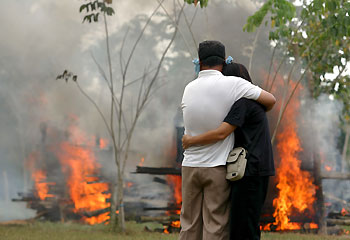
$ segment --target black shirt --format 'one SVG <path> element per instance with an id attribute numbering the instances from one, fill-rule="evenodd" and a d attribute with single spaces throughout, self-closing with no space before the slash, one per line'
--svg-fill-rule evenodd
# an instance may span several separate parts
<path id="1" fill-rule="evenodd" d="M 235 147 L 245 147 L 248 151 L 248 155 L 247 164 L 245 172 L 245 176 L 273 176 L 275 172 L 272 148 L 269 130 L 268 121 L 266 115 L 264 106 L 252 100 L 242 98 L 235 103 L 226 117 L 223 121 L 238 127 L 235 131 Z"/>

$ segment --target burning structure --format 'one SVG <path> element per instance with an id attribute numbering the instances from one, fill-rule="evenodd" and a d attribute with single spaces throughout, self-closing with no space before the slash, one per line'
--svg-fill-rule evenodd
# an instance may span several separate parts
<path id="1" fill-rule="evenodd" d="M 67 132 L 60 136 L 60 132 L 54 129 L 48 128 L 46 124 L 41 124 L 42 141 L 38 149 L 29 154 L 26 164 L 34 184 L 31 193 L 20 193 L 21 199 L 15 199 L 16 202 L 22 200 L 27 202 L 30 208 L 37 210 L 37 217 L 44 217 L 49 220 L 53 221 L 71 219 L 80 221 L 88 224 L 105 223 L 108 221 L 110 204 L 109 200 L 111 196 L 109 184 L 108 180 L 100 175 L 100 165 L 96 159 L 96 152 L 106 148 L 106 140 L 89 138 L 74 125 L 70 126 Z M 52 138 L 57 138 L 62 140 L 52 142 Z"/>
<path id="2" fill-rule="evenodd" d="M 30 175 L 33 185 L 30 191 L 22 193 L 12 201 L 26 201 L 29 208 L 36 210 L 36 218 L 42 218 L 52 221 L 75 221 L 87 224 L 108 224 L 110 219 L 112 187 L 115 175 L 106 174 L 101 163 L 101 156 L 106 155 L 112 160 L 112 152 L 106 139 L 89 136 L 80 130 L 76 124 L 76 116 L 71 116 L 71 123 L 65 132 L 48 126 L 45 122 L 40 125 L 41 141 L 37 148 L 29 154 L 26 160 L 26 168 Z M 151 217 L 155 215 L 151 212 L 156 210 L 157 214 L 169 216 L 168 220 L 163 221 L 166 225 L 165 231 L 176 231 L 180 226 L 178 218 L 181 206 L 181 180 L 179 168 L 162 168 L 173 172 L 165 172 L 166 178 L 154 178 L 155 182 L 163 183 L 164 188 L 168 188 L 172 196 L 167 206 L 161 208 L 152 206 L 152 201 L 145 203 L 140 200 L 137 191 L 137 181 L 126 181 L 125 193 L 132 201 L 126 202 L 126 208 L 127 216 L 138 219 L 142 216 Z M 146 158 L 142 157 L 138 167 L 141 168 Z M 135 206 L 137 210 L 137 217 L 135 211 Z M 145 167 L 146 170 L 153 169 Z"/>
<path id="3" fill-rule="evenodd" d="M 38 122 L 43 120 L 54 121 L 68 112 L 74 112 L 81 117 L 92 117 L 95 113 L 85 104 L 85 100 L 78 100 L 76 91 L 60 82 L 62 91 L 49 81 L 48 72 L 57 72 L 56 66 L 72 66 L 82 72 L 87 69 L 95 69 L 93 63 L 82 62 L 80 48 L 84 53 L 95 49 L 94 45 L 105 44 L 97 38 L 95 43 L 86 43 L 92 39 L 81 32 L 81 20 L 76 17 L 76 8 L 67 8 L 71 3 L 52 2 L 44 4 L 29 1 L 26 8 L 21 8 L 19 3 L 10 3 L 5 11 L 17 14 L 5 14 L 13 24 L 13 30 L 24 35 L 16 39 L 12 38 L 13 34 L 5 34 L 1 41 L 5 58 L 2 62 L 3 67 L 0 73 L 2 81 L 1 97 L 2 141 L 1 156 L 4 181 L 1 187 L 4 199 L 10 199 L 14 194 L 10 191 L 27 190 L 26 184 L 15 183 L 21 174 L 17 173 L 16 177 L 10 178 L 14 171 L 9 170 L 17 158 L 17 166 L 23 157 L 21 152 L 28 156 L 26 169 L 30 172 L 34 185 L 30 194 L 21 194 L 21 198 L 38 211 L 38 215 L 54 220 L 74 219 L 88 224 L 108 222 L 107 210 L 111 193 L 109 189 L 110 176 L 103 174 L 99 161 L 99 154 L 109 154 L 104 141 L 98 138 L 84 136 L 73 126 L 61 131 L 45 125 L 41 125 L 42 141 L 30 154 L 22 149 L 30 147 L 33 135 L 25 131 L 36 128 Z M 294 97 L 294 102 L 288 108 L 283 120 L 284 124 L 278 134 L 275 152 L 276 156 L 277 176 L 271 184 L 271 189 L 262 218 L 262 228 L 271 231 L 276 230 L 281 231 L 293 229 L 320 228 L 323 223 L 321 219 L 329 212 L 342 211 L 347 216 L 350 187 L 334 179 L 349 179 L 349 175 L 341 171 L 336 163 L 339 159 L 334 153 L 332 137 L 338 133 L 330 128 L 338 120 L 326 121 L 332 116 L 337 116 L 337 112 L 332 112 L 335 103 L 331 106 L 327 105 L 327 101 L 319 102 L 311 116 L 308 112 L 310 108 L 303 96 L 301 102 Z M 254 11 L 255 1 L 237 1 L 233 4 L 223 1 L 206 9 L 206 15 L 197 14 L 202 18 L 193 22 L 194 34 L 198 40 L 208 36 L 219 36 L 227 47 L 229 53 L 238 61 L 247 65 L 250 53 L 246 51 L 252 41 L 248 35 L 240 34 L 239 39 L 236 34 L 245 23 L 245 19 Z M 175 41 L 174 56 L 165 75 L 169 79 L 168 84 L 152 103 L 137 140 L 148 144 L 145 148 L 155 150 L 149 140 L 149 134 L 155 134 L 154 130 L 162 126 L 161 130 L 171 129 L 168 118 L 176 110 L 183 87 L 192 75 L 193 71 L 190 59 L 182 41 Z M 260 69 L 267 69 L 266 56 L 271 54 L 269 43 L 264 42 L 260 36 L 254 55 L 254 62 L 260 65 L 252 68 L 252 76 L 261 76 Z M 180 172 L 178 167 L 160 169 L 162 174 L 169 173 L 165 178 L 155 178 L 159 182 L 169 184 L 176 196 L 180 196 Z M 96 74 L 89 70 L 82 76 L 89 80 L 83 84 L 89 89 L 98 89 L 92 92 L 97 99 L 105 93 L 99 90 L 104 81 L 99 82 Z M 148 51 L 158 48 L 153 44 L 163 42 L 151 40 L 152 45 L 137 49 L 137 55 L 141 56 L 132 63 L 139 67 L 145 60 L 144 56 L 154 56 Z M 173 205 L 158 205 L 171 216 L 178 214 L 181 199 L 172 195 Z M 52 9 L 58 11 L 55 15 L 59 21 L 46 21 L 46 29 L 38 28 L 36 23 L 42 23 L 43 14 L 47 19 L 52 19 Z M 140 18 L 130 19 L 134 16 L 127 11 L 119 11 L 126 15 L 121 18 L 125 22 L 141 22 Z M 142 8 L 150 8 L 151 4 L 134 2 L 130 9 Z M 26 24 L 26 32 L 18 20 L 18 11 L 24 20 L 35 24 Z M 44 44 L 38 44 L 46 35 L 55 36 L 53 40 Z M 222 22 L 233 22 L 237 23 L 231 26 L 231 32 L 224 28 Z M 130 181 L 128 191 L 135 193 L 136 184 Z M 6 150 L 12 146 L 19 155 L 11 154 Z M 113 34 L 114 38 L 129 25 Z M 34 100 L 28 108 L 28 96 Z M 193 13 L 195 9 L 186 9 L 187 14 Z M 182 155 L 175 155 L 179 164 Z M 96 127 L 96 121 L 86 128 Z M 67 9 L 75 14 L 68 17 Z M 43 97 L 43 101 L 35 100 L 37 96 Z M 90 195 L 95 199 L 91 202 L 87 201 Z M 145 166 L 140 166 L 140 170 L 148 171 Z M 159 142 L 163 140 L 157 136 L 154 141 Z M 66 48 L 56 48 L 58 43 Z M 320 143 L 320 139 L 326 139 L 326 143 Z M 323 148 L 324 152 L 319 151 L 315 147 Z M 209 19 L 211 24 L 202 24 Z M 315 126 L 323 130 L 315 131 Z M 42 8 L 41 14 L 35 14 Z M 3 21 L 4 27 L 9 22 Z M 47 52 L 51 52 L 48 60 Z M 72 99 L 68 105 L 67 99 Z M 15 98 L 14 92 L 19 93 Z M 303 120 L 298 114 L 303 115 Z"/>

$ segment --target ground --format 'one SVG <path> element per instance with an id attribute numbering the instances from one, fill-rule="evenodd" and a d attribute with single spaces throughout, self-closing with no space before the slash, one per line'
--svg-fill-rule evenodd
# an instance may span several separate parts
<path id="1" fill-rule="evenodd" d="M 130 240 L 134 239 L 145 240 L 174 240 L 178 238 L 178 234 L 169 234 L 149 232 L 145 231 L 145 225 L 153 229 L 162 226 L 155 224 L 138 224 L 134 222 L 127 222 L 127 228 L 128 232 L 125 234 L 109 232 L 107 227 L 102 225 L 96 226 L 91 226 L 78 224 L 68 223 L 35 222 L 31 224 L 21 225 L 0 225 L 0 240 L 113 240 Z M 272 239 L 273 240 L 325 240 L 346 239 L 350 239 L 350 236 L 321 236 L 309 234 L 263 233 L 262 240 Z"/>

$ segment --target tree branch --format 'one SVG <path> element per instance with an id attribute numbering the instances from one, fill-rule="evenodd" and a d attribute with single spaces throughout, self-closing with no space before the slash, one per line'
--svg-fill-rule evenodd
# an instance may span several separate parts
<path id="1" fill-rule="evenodd" d="M 172 22 L 175 27 L 180 33 L 180 35 L 181 35 L 184 42 L 192 59 L 194 59 L 194 57 L 191 51 L 191 48 L 190 48 L 184 35 L 180 29 L 178 25 L 179 21 L 174 21 L 166 9 L 160 1 L 161 0 L 157 0 L 158 2 L 159 3 L 160 3 L 162 8 L 168 17 Z"/>
<path id="2" fill-rule="evenodd" d="M 165 56 L 170 48 L 175 39 L 176 35 L 178 31 L 178 28 L 175 28 L 175 30 L 171 39 L 163 53 L 158 65 L 156 72 L 153 77 L 148 86 L 143 99 L 140 106 L 136 111 L 135 117 L 128 136 L 127 137 L 126 153 L 122 164 L 122 172 L 124 172 L 126 164 L 126 162 L 128 158 L 128 150 L 129 150 L 133 132 L 135 128 L 136 124 L 137 121 L 145 105 L 150 94 L 150 92 L 157 78 L 160 71 L 160 69 L 164 60 Z M 179 22 L 182 13 L 185 6 L 185 2 L 184 2 L 178 16 L 177 23 Z"/>

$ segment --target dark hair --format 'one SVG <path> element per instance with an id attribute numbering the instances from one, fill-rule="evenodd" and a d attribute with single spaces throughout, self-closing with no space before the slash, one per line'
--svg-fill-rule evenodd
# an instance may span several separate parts
<path id="1" fill-rule="evenodd" d="M 223 70 L 222 71 L 223 75 L 228 76 L 233 76 L 240 77 L 252 83 L 252 81 L 247 69 L 246 68 L 245 66 L 239 63 L 232 63 L 228 64 L 224 64 Z"/>
<path id="2" fill-rule="evenodd" d="M 201 66 L 207 66 L 211 67 L 219 65 L 223 65 L 225 62 L 225 47 L 221 42 L 217 41 L 204 41 L 199 44 L 198 53 L 199 58 Z"/>

